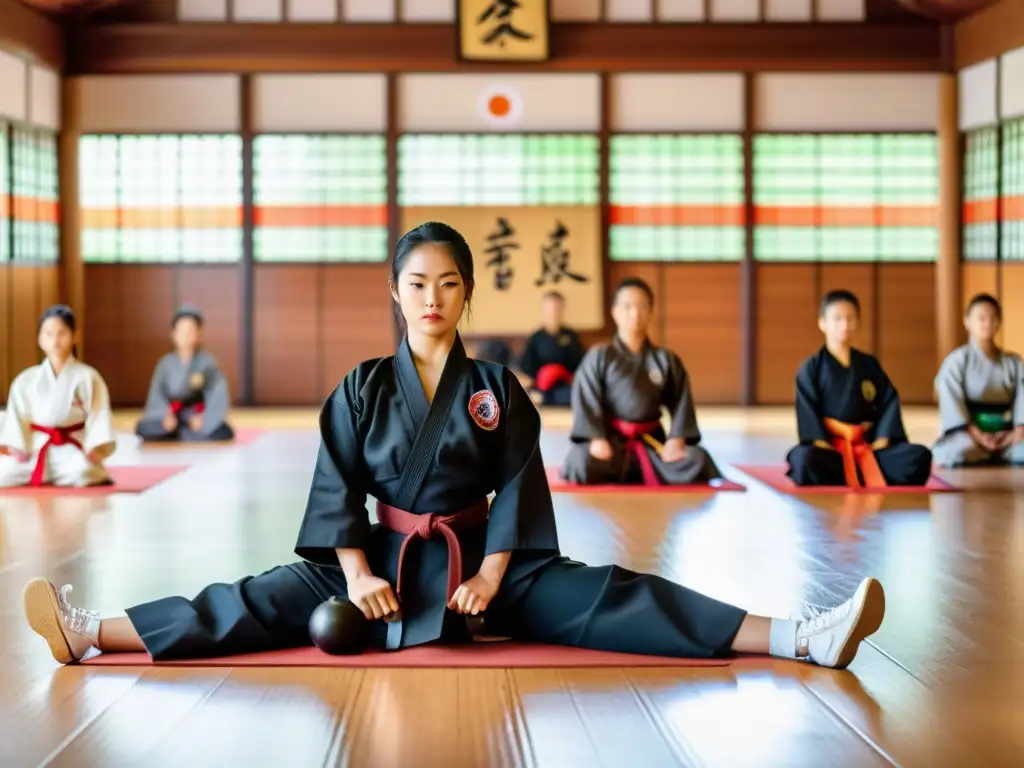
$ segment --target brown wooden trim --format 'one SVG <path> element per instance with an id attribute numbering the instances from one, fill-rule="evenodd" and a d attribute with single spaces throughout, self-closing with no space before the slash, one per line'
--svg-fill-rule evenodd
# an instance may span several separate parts
<path id="1" fill-rule="evenodd" d="M 68 45 L 68 69 L 71 74 L 306 71 L 441 72 L 508 72 L 508 66 L 461 63 L 454 60 L 456 30 L 453 25 L 390 24 L 380 25 L 216 24 L 207 25 L 135 24 L 86 26 L 76 29 Z M 551 62 L 515 65 L 518 72 L 599 71 L 725 71 L 746 70 L 789 71 L 941 71 L 943 64 L 939 26 L 924 24 L 890 23 L 849 25 L 701 24 L 692 25 L 560 23 L 551 25 Z"/>
<path id="2" fill-rule="evenodd" d="M 745 225 L 745 245 L 744 256 L 740 269 L 740 322 L 741 330 L 740 353 L 740 401 L 742 405 L 753 405 L 756 401 L 756 364 L 757 358 L 755 325 L 757 315 L 756 298 L 756 267 L 754 259 L 754 223 L 755 207 L 754 200 L 753 147 L 755 131 L 756 101 L 755 77 L 753 73 L 744 72 L 743 97 L 744 123 L 743 136 Z"/>
<path id="3" fill-rule="evenodd" d="M 608 329 L 608 306 L 613 288 L 610 284 L 611 278 L 610 237 L 610 147 L 612 132 L 612 74 L 603 71 L 600 75 L 600 94 L 598 136 L 599 142 L 599 167 L 600 243 L 600 248 L 604 287 L 602 299 L 602 313 L 604 330 Z M 660 300 L 664 302 L 667 298 L 661 295 Z M 663 328 L 660 338 L 664 338 Z"/>
<path id="4" fill-rule="evenodd" d="M 397 146 L 400 134 L 399 128 L 400 120 L 398 101 L 398 91 L 397 76 L 389 73 L 386 80 L 386 114 L 385 118 L 386 154 L 386 177 L 388 208 L 389 256 L 393 254 L 399 240 L 403 233 L 401 229 L 401 215 L 398 199 L 398 153 Z M 400 344 L 404 331 L 396 313 L 392 311 L 395 337 L 395 349 Z M 396 9 L 400 9 L 402 5 L 401 0 L 396 0 Z"/>
<path id="5" fill-rule="evenodd" d="M 65 63 L 63 32 L 59 24 L 52 19 L 17 0 L 0 0 L 0 47 L 12 53 L 26 54 L 31 58 L 44 65 L 56 70 L 62 70 Z"/>
<path id="6" fill-rule="evenodd" d="M 244 73 L 241 77 L 239 93 L 239 114 L 242 145 L 242 257 L 238 267 L 241 286 L 241 309 L 239 341 L 239 380 L 237 384 L 240 405 L 252 405 L 254 398 L 254 382 L 255 370 L 254 351 L 255 347 L 254 300 L 254 133 L 254 121 L 253 76 Z"/>

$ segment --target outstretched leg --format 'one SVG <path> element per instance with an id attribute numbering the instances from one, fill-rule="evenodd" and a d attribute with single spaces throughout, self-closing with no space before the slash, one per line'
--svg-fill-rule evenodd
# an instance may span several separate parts
<path id="1" fill-rule="evenodd" d="M 823 666 L 844 668 L 853 660 L 860 642 L 879 628 L 884 614 L 884 593 L 879 582 L 865 578 L 851 600 L 810 620 L 787 620 L 750 616 L 746 611 L 711 598 L 657 576 L 632 572 L 615 566 L 591 567 L 563 559 L 544 565 L 527 591 L 503 601 L 501 593 L 487 613 L 488 628 L 517 639 L 636 654 L 702 658 L 724 657 L 736 652 L 768 653 L 787 658 L 807 658 Z"/>
<path id="2" fill-rule="evenodd" d="M 32 629 L 46 639 L 56 659 L 65 664 L 79 659 L 93 646 L 105 652 L 146 651 L 156 660 L 215 657 L 311 645 L 308 630 L 309 618 L 320 603 L 334 595 L 347 596 L 347 590 L 341 570 L 323 569 L 302 562 L 276 568 L 257 576 L 244 578 L 232 584 L 215 583 L 203 589 L 193 600 L 173 596 L 130 608 L 127 618 L 100 620 L 95 613 L 72 607 L 67 601 L 69 586 L 57 591 L 50 582 L 38 578 L 29 583 L 24 592 L 25 612 Z"/>

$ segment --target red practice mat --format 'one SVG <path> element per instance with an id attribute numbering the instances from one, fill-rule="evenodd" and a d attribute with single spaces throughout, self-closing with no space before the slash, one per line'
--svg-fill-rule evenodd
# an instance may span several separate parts
<path id="1" fill-rule="evenodd" d="M 113 485 L 91 486 L 83 488 L 58 487 L 54 486 L 4 488 L 0 490 L 0 495 L 25 495 L 30 496 L 51 495 L 80 495 L 105 496 L 120 493 L 141 493 L 185 470 L 188 466 L 115 466 L 107 468 L 113 480 Z"/>
<path id="2" fill-rule="evenodd" d="M 508 642 L 482 642 L 457 646 L 421 646 L 393 652 L 375 650 L 349 656 L 333 656 L 311 647 L 207 659 L 161 662 L 154 662 L 147 653 L 101 654 L 81 663 L 91 666 L 175 666 L 227 667 L 248 666 L 272 667 L 449 668 L 573 668 L 596 667 L 720 667 L 730 665 L 732 659 L 703 659 L 644 656 L 540 644 Z"/>
<path id="3" fill-rule="evenodd" d="M 791 494 L 843 494 L 854 493 L 877 494 L 897 494 L 962 492 L 962 488 L 951 484 L 933 474 L 925 486 L 890 486 L 883 488 L 860 488 L 845 486 L 798 486 L 786 475 L 787 465 L 742 465 L 736 464 L 735 468 L 744 472 L 758 480 L 781 492 Z"/>
<path id="4" fill-rule="evenodd" d="M 554 493 L 583 493 L 678 494 L 746 491 L 745 486 L 723 478 L 716 480 L 711 484 L 648 486 L 637 484 L 621 484 L 581 485 L 569 482 L 561 478 L 561 467 L 547 467 L 546 472 L 550 490 Z"/>

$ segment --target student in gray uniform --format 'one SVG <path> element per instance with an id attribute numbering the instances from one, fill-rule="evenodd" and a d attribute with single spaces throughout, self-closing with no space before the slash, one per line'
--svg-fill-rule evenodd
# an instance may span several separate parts
<path id="1" fill-rule="evenodd" d="M 964 321 L 971 341 L 948 354 L 935 379 L 940 411 L 941 436 L 932 449 L 935 463 L 941 466 L 952 467 L 986 464 L 1024 464 L 1024 363 L 1018 354 L 1002 350 L 994 343 L 1001 321 L 1001 306 L 995 298 L 987 294 L 977 294 L 968 305 Z"/>
<path id="2" fill-rule="evenodd" d="M 707 483 L 722 476 L 709 454 L 699 444 L 701 440 L 688 374 L 679 357 L 672 350 L 654 345 L 648 338 L 648 327 L 654 304 L 653 290 L 640 278 L 627 278 L 618 285 L 612 299 L 612 314 L 617 330 L 613 341 L 590 349 L 573 377 L 571 448 L 562 470 L 566 480 L 580 484 L 615 484 L 674 485 Z M 663 406 L 671 415 L 671 426 L 666 436 L 660 422 Z"/>
<path id="3" fill-rule="evenodd" d="M 230 405 L 230 395 L 226 381 L 214 357 L 201 348 L 203 317 L 195 306 L 185 305 L 173 316 L 171 337 L 176 350 L 162 357 L 153 374 L 143 417 L 137 425 L 136 434 L 146 441 L 227 441 L 234 439 L 234 433 L 226 420 Z"/>

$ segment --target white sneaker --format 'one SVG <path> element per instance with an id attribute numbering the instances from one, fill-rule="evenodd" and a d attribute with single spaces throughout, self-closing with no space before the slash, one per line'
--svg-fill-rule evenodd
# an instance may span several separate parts
<path id="1" fill-rule="evenodd" d="M 797 630 L 797 657 L 807 657 L 820 666 L 844 670 L 853 660 L 862 641 L 878 630 L 883 620 L 885 609 L 885 596 L 881 583 L 872 578 L 866 578 L 861 583 L 852 598 L 840 605 L 817 615 L 800 621 Z"/>
<path id="2" fill-rule="evenodd" d="M 53 656 L 59 663 L 66 664 L 79 660 L 95 645 L 99 621 L 97 613 L 73 607 L 69 603 L 67 598 L 73 588 L 70 584 L 62 586 L 59 593 L 52 583 L 45 579 L 37 578 L 28 583 L 23 592 L 24 613 L 32 630 L 46 640 Z"/>

